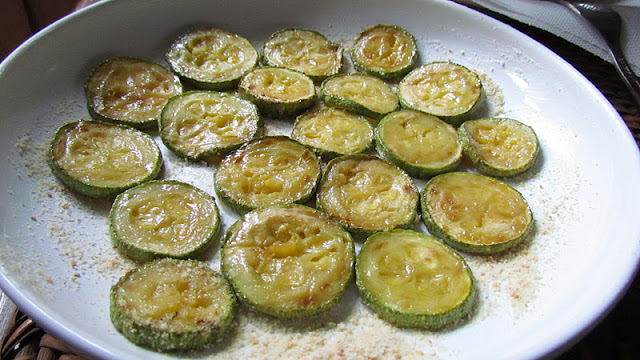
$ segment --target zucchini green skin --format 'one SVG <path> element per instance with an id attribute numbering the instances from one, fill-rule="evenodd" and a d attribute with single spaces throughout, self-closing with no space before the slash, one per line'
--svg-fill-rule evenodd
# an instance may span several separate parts
<path id="1" fill-rule="evenodd" d="M 146 264 L 129 272 L 113 285 L 110 292 L 110 319 L 116 329 L 130 341 L 135 344 L 155 351 L 175 353 L 187 353 L 210 348 L 216 343 L 222 340 L 235 324 L 235 319 L 237 311 L 237 301 L 232 288 L 222 275 L 212 270 L 205 263 L 195 260 L 161 259 Z M 223 310 L 216 322 L 204 321 L 193 325 L 194 329 L 190 331 L 170 331 L 162 321 L 150 322 L 142 322 L 134 318 L 120 305 L 117 290 L 125 282 L 136 272 L 143 271 L 148 267 L 157 266 L 168 266 L 170 271 L 173 264 L 181 264 L 185 267 L 190 267 L 194 269 L 203 269 L 224 284 L 224 298 Z"/>
<path id="2" fill-rule="evenodd" d="M 506 241 L 494 244 L 472 244 L 456 237 L 446 230 L 443 226 L 436 221 L 428 205 L 428 201 L 429 181 L 421 192 L 421 202 L 420 200 L 421 216 L 423 221 L 430 234 L 442 240 L 450 246 L 460 251 L 467 253 L 481 255 L 489 255 L 503 252 L 520 244 L 527 240 L 533 231 L 534 227 L 534 220 L 532 212 L 527 204 L 527 212 L 530 220 L 522 233 L 518 236 Z M 488 176 L 470 173 L 462 173 L 484 178 L 497 183 L 503 184 L 510 187 L 517 195 L 522 196 L 517 190 L 498 180 Z M 455 176 L 459 172 L 452 172 L 439 175 L 435 177 L 431 178 L 430 182 L 436 180 L 440 176 Z"/>
<path id="3" fill-rule="evenodd" d="M 302 72 L 311 78 L 314 82 L 318 82 L 322 81 L 328 77 L 338 74 L 342 69 L 344 64 L 343 59 L 343 48 L 338 44 L 330 42 L 324 35 L 314 30 L 297 28 L 286 28 L 273 33 L 263 46 L 261 58 L 264 65 L 275 67 L 284 67 L 293 70 Z M 326 52 L 332 54 L 329 60 L 333 63 L 326 70 L 319 66 L 308 66 L 306 67 L 302 64 L 291 64 L 277 58 L 276 50 L 280 37 L 285 37 L 289 34 L 296 34 L 297 32 L 302 37 L 312 38 L 317 41 L 321 42 Z M 322 59 L 307 58 L 308 64 L 313 59 L 316 63 L 320 63 Z"/>
<path id="4" fill-rule="evenodd" d="M 322 158 L 328 160 L 341 156 L 359 154 L 368 152 L 374 148 L 374 128 L 370 121 L 364 117 L 350 111 L 338 108 L 325 108 L 318 110 L 310 110 L 298 116 L 295 121 L 291 135 L 293 139 L 311 148 Z M 365 145 L 355 151 L 351 152 L 337 151 L 328 147 L 317 144 L 312 144 L 304 138 L 304 136 L 297 131 L 304 121 L 313 121 L 310 119 L 316 116 L 321 116 L 324 114 L 344 114 L 343 116 L 349 120 L 346 121 L 352 121 L 356 124 L 364 124 L 368 130 L 368 134 L 364 135 L 369 139 Z M 330 126 L 326 122 L 324 126 Z"/>
<path id="5" fill-rule="evenodd" d="M 240 79 L 244 74 L 257 66 L 259 59 L 259 53 L 247 39 L 237 34 L 222 29 L 212 28 L 199 28 L 185 33 L 178 37 L 170 47 L 165 56 L 167 61 L 174 72 L 179 75 L 182 81 L 198 89 L 206 90 L 223 91 L 231 90 L 237 86 Z M 202 57 L 204 53 L 210 53 L 220 49 L 208 48 L 204 51 L 201 49 L 189 49 L 190 44 L 193 40 L 202 39 L 203 44 L 208 38 L 214 38 L 219 39 L 221 43 L 228 44 L 228 41 L 236 42 L 236 48 L 243 47 L 241 56 L 244 62 L 240 67 L 232 72 L 229 71 L 218 74 L 205 71 L 199 71 L 195 69 L 196 65 L 192 64 L 189 59 L 183 61 L 181 57 L 198 59 Z"/>
<path id="6" fill-rule="evenodd" d="M 391 25 L 379 24 L 362 31 L 356 40 L 355 44 L 351 50 L 350 54 L 355 70 L 375 76 L 384 80 L 391 80 L 399 78 L 405 75 L 415 67 L 418 57 L 418 52 L 416 42 L 414 36 L 404 29 L 396 25 Z M 372 66 L 361 59 L 364 55 L 360 53 L 360 48 L 365 45 L 366 37 L 368 33 L 373 32 L 378 30 L 389 31 L 398 33 L 407 40 L 408 49 L 400 49 L 403 50 L 408 50 L 409 53 L 407 61 L 399 66 L 389 69 L 385 69 L 378 66 Z M 385 50 L 395 54 L 396 50 L 386 49 L 383 47 L 379 50 Z"/>
<path id="7" fill-rule="evenodd" d="M 453 140 L 456 144 L 454 153 L 447 163 L 441 164 L 426 163 L 422 164 L 417 164 L 410 161 L 390 148 L 389 144 L 385 141 L 382 134 L 385 130 L 385 126 L 392 121 L 394 117 L 400 113 L 413 112 L 413 110 L 399 110 L 401 111 L 392 113 L 384 117 L 379 123 L 375 132 L 375 142 L 376 148 L 383 158 L 404 170 L 410 175 L 417 178 L 426 179 L 439 174 L 455 170 L 460 164 L 462 157 L 462 147 L 458 142 L 454 135 Z M 455 129 L 449 124 L 442 122 L 442 128 L 449 129 L 452 135 L 457 134 Z M 425 113 L 416 112 L 422 116 L 431 116 Z M 425 151 L 416 147 L 415 151 Z M 439 122 L 442 121 L 437 118 L 435 119 Z"/>
<path id="8" fill-rule="evenodd" d="M 394 304 L 389 304 L 385 302 L 369 289 L 364 279 L 366 275 L 365 265 L 360 254 L 369 251 L 373 239 L 379 238 L 390 235 L 392 240 L 394 234 L 409 234 L 421 237 L 427 241 L 448 248 L 448 246 L 442 243 L 436 238 L 412 230 L 402 229 L 397 229 L 388 231 L 374 234 L 366 240 L 356 260 L 356 284 L 364 303 L 382 318 L 391 323 L 399 327 L 438 330 L 459 320 L 468 315 L 472 310 L 476 301 L 477 295 L 477 288 L 474 275 L 465 260 L 452 249 L 450 249 L 450 253 L 457 258 L 463 265 L 464 271 L 470 280 L 470 290 L 465 298 L 452 309 L 443 312 L 432 313 L 407 312 L 392 308 Z"/>
<path id="9" fill-rule="evenodd" d="M 486 93 L 478 75 L 463 65 L 449 62 L 442 62 L 438 61 L 423 65 L 414 69 L 405 76 L 400 82 L 398 86 L 398 95 L 401 106 L 406 109 L 421 111 L 435 116 L 456 127 L 457 127 L 465 121 L 479 116 L 486 108 Z M 429 108 L 431 104 L 426 105 L 409 100 L 405 93 L 410 86 L 409 83 L 414 76 L 418 76 L 420 72 L 427 71 L 430 67 L 445 66 L 447 65 L 453 66 L 466 74 L 468 77 L 476 80 L 472 88 L 477 88 L 478 92 L 474 99 L 472 106 L 456 112 L 448 112 L 435 111 Z M 442 90 L 447 91 L 447 89 Z"/>
<path id="10" fill-rule="evenodd" d="M 272 118 L 292 118 L 302 113 L 310 108 L 317 102 L 318 98 L 313 80 L 308 76 L 301 72 L 284 68 L 270 67 L 261 67 L 248 72 L 243 76 L 238 85 L 238 91 L 240 96 L 250 101 L 256 105 L 262 115 Z M 259 89 L 259 85 L 252 82 L 260 73 L 265 74 L 270 72 L 285 74 L 289 79 L 296 78 L 308 88 L 309 92 L 303 96 L 286 100 L 278 98 L 266 90 Z"/>
<path id="11" fill-rule="evenodd" d="M 116 197 L 109 214 L 109 229 L 111 240 L 118 250 L 124 255 L 141 263 L 148 262 L 160 258 L 168 257 L 180 259 L 195 259 L 205 254 L 211 247 L 220 229 L 221 223 L 217 206 L 214 199 L 208 194 L 192 185 L 182 182 L 174 180 L 151 180 L 121 193 Z M 205 236 L 198 238 L 194 236 L 190 237 L 190 241 L 198 240 L 198 243 L 191 247 L 180 249 L 165 248 L 164 251 L 148 249 L 144 245 L 140 246 L 135 243 L 135 239 L 131 239 L 118 231 L 117 218 L 121 215 L 121 211 L 126 211 L 127 201 L 132 197 L 136 197 L 136 192 L 152 186 L 157 187 L 159 192 L 156 197 L 161 198 L 169 192 L 163 191 L 165 186 L 178 187 L 191 191 L 190 197 L 197 196 L 207 200 L 210 205 L 211 211 L 212 222 L 206 225 L 208 228 Z M 145 233 L 140 232 L 141 236 Z M 191 226 L 199 225 L 198 223 Z"/>
<path id="12" fill-rule="evenodd" d="M 316 316 L 334 308 L 341 300 L 347 287 L 352 283 L 355 278 L 354 268 L 355 264 L 355 246 L 351 235 L 336 222 L 334 226 L 347 243 L 346 248 L 349 253 L 350 260 L 347 266 L 350 270 L 347 275 L 340 280 L 342 284 L 340 290 L 330 298 L 318 304 L 301 306 L 296 308 L 261 303 L 262 299 L 252 295 L 248 296 L 243 289 L 241 280 L 232 275 L 231 267 L 234 266 L 234 260 L 230 258 L 228 247 L 231 239 L 239 235 L 241 229 L 252 215 L 280 209 L 290 209 L 299 213 L 315 213 L 320 219 L 332 223 L 330 216 L 318 210 L 299 204 L 276 204 L 253 210 L 235 222 L 227 231 L 222 242 L 220 253 L 221 259 L 221 269 L 222 273 L 233 287 L 240 302 L 246 305 L 254 311 L 281 319 L 292 319 Z M 265 285 L 265 291 L 269 291 L 269 285 Z"/>
<path id="13" fill-rule="evenodd" d="M 317 209 L 328 214 L 350 232 L 356 241 L 363 241 L 368 237 L 377 232 L 391 230 L 395 228 L 409 228 L 413 226 L 418 218 L 419 196 L 418 191 L 410 177 L 403 170 L 383 159 L 367 154 L 357 154 L 337 157 L 329 161 L 321 177 L 316 196 L 316 205 Z M 365 161 L 378 161 L 386 163 L 396 169 L 399 176 L 407 181 L 407 186 L 402 190 L 408 194 L 410 201 L 406 204 L 407 210 L 403 220 L 394 224 L 384 224 L 373 226 L 362 226 L 355 224 L 349 219 L 344 218 L 328 209 L 327 202 L 329 201 L 327 193 L 330 186 L 328 183 L 332 169 L 342 162 L 353 160 L 358 162 Z"/>
<path id="14" fill-rule="evenodd" d="M 180 157 L 192 161 L 200 161 L 212 157 L 225 155 L 235 150 L 248 141 L 261 135 L 263 130 L 264 122 L 256 106 L 252 103 L 228 93 L 224 93 L 204 90 L 199 91 L 189 91 L 169 99 L 162 112 L 158 123 L 161 139 L 164 145 L 171 151 Z M 180 119 L 170 119 L 169 110 L 174 106 L 180 106 L 180 102 L 191 97 L 207 95 L 212 98 L 218 98 L 221 104 L 224 100 L 233 101 L 237 104 L 241 104 L 252 115 L 245 119 L 245 125 L 254 130 L 239 139 L 234 143 L 222 145 L 212 145 L 198 149 L 199 145 L 189 141 L 189 138 L 181 139 L 182 143 L 175 139 L 171 139 L 168 133 L 169 130 L 166 123 L 172 120 L 179 123 Z M 205 122 L 206 118 L 201 120 Z"/>
<path id="15" fill-rule="evenodd" d="M 321 160 L 312 149 L 286 136 L 263 136 L 254 139 L 246 143 L 241 147 L 225 157 L 214 173 L 214 185 L 216 193 L 221 200 L 226 204 L 235 212 L 239 214 L 244 214 L 248 212 L 271 204 L 264 203 L 259 205 L 247 203 L 238 198 L 239 197 L 230 190 L 220 185 L 220 176 L 226 176 L 223 169 L 226 163 L 230 164 L 247 154 L 252 146 L 261 142 L 271 142 L 275 143 L 282 142 L 290 142 L 300 149 L 302 153 L 301 157 L 308 157 L 313 165 L 318 169 L 317 174 L 306 182 L 310 185 L 305 193 L 298 197 L 289 199 L 281 199 L 276 202 L 282 204 L 288 203 L 303 204 L 308 202 L 314 197 L 321 175 Z M 284 175 L 281 172 L 277 177 L 281 179 Z M 296 178 L 296 180 L 302 181 L 304 180 Z"/>
<path id="16" fill-rule="evenodd" d="M 170 84 L 174 89 L 173 93 L 177 95 L 183 92 L 183 87 L 180 79 L 162 66 L 153 62 L 143 59 L 132 57 L 121 56 L 105 60 L 96 67 L 88 77 L 84 85 L 84 90 L 87 108 L 90 115 L 94 120 L 126 125 L 141 129 L 148 129 L 156 127 L 163 106 L 156 106 L 158 112 L 153 116 L 143 121 L 139 121 L 131 118 L 114 117 L 110 116 L 99 110 L 96 101 L 101 103 L 102 96 L 98 90 L 92 84 L 93 78 L 99 75 L 102 67 L 108 66 L 112 63 L 117 62 L 129 62 L 141 64 L 145 64 L 156 69 L 156 71 L 165 72 L 168 79 L 166 84 Z M 103 81 L 97 81 L 101 84 Z M 140 84 L 144 87 L 145 84 Z"/>
<path id="17" fill-rule="evenodd" d="M 458 129 L 458 136 L 462 145 L 464 154 L 469 158 L 475 167 L 481 172 L 490 176 L 499 177 L 511 177 L 525 172 L 535 165 L 540 149 L 539 141 L 535 132 L 531 127 L 516 120 L 507 118 L 486 118 L 488 119 L 467 120 Z M 521 128 L 521 131 L 529 131 L 532 136 L 534 151 L 530 155 L 530 159 L 523 164 L 513 166 L 493 164 L 483 158 L 475 149 L 467 127 L 478 121 L 485 121 L 508 122 L 512 124 L 511 126 Z"/>
<path id="18" fill-rule="evenodd" d="M 389 85 L 385 83 L 380 79 L 371 75 L 357 74 L 339 74 L 328 78 L 322 82 L 320 89 L 320 96 L 326 105 L 334 107 L 343 108 L 355 112 L 364 116 L 375 120 L 379 120 L 387 114 L 388 114 L 399 109 L 400 107 L 397 96 Z M 328 83 L 342 77 L 353 77 L 355 76 L 370 77 L 365 79 L 378 85 L 395 98 L 396 102 L 396 106 L 385 111 L 378 111 L 369 107 L 362 103 L 341 94 L 333 93 L 327 89 Z"/>
<path id="19" fill-rule="evenodd" d="M 159 174 L 162 168 L 163 160 L 161 152 L 159 148 L 151 136 L 130 126 L 90 120 L 81 120 L 65 124 L 59 128 L 56 132 L 49 148 L 48 163 L 54 175 L 62 181 L 66 185 L 74 191 L 86 196 L 94 198 L 113 198 L 120 193 L 130 188 L 156 178 Z M 146 176 L 136 179 L 132 179 L 128 182 L 120 186 L 102 186 L 90 183 L 85 180 L 79 179 L 73 176 L 63 167 L 57 162 L 55 146 L 57 139 L 65 133 L 68 129 L 84 125 L 91 126 L 98 126 L 111 127 L 132 133 L 144 139 L 156 155 L 149 167 L 151 169 Z"/>

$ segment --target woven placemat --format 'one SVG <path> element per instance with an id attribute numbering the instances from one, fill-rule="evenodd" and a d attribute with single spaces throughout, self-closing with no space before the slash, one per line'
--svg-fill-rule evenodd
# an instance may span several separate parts
<path id="1" fill-rule="evenodd" d="M 507 18 L 495 13 L 490 14 L 535 39 L 562 57 L 579 71 L 596 86 L 611 103 L 628 125 L 638 145 L 640 146 L 640 110 L 635 104 L 631 95 L 612 65 L 577 46 L 547 32 Z M 640 278 L 637 277 L 626 294 L 608 316 L 577 343 L 570 347 L 558 358 L 562 360 L 579 359 L 640 359 L 640 341 L 636 325 L 640 323 Z M 32 359 L 45 360 L 77 360 L 82 358 L 74 354 L 72 350 L 39 327 L 35 322 L 17 309 L 13 320 L 1 343 L 1 360 L 28 360 Z"/>

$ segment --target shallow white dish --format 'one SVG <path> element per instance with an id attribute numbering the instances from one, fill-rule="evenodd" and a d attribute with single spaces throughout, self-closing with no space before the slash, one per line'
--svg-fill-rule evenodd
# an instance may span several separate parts
<path id="1" fill-rule="evenodd" d="M 131 55 L 164 63 L 163 54 L 177 35 L 194 25 L 210 25 L 234 31 L 250 39 L 258 49 L 269 34 L 284 27 L 312 28 L 345 45 L 362 29 L 379 23 L 398 24 L 417 36 L 423 62 L 449 59 L 481 72 L 490 96 L 492 113 L 519 119 L 535 128 L 543 145 L 540 162 L 530 173 L 509 181 L 528 199 L 538 223 L 532 241 L 513 252 L 494 257 L 466 257 L 477 278 L 479 289 L 478 305 L 472 316 L 461 324 L 436 332 L 395 330 L 363 308 L 353 287 L 334 311 L 306 322 L 280 322 L 242 311 L 235 332 L 216 349 L 192 357 L 249 358 L 321 358 L 342 353 L 345 358 L 403 355 L 409 358 L 428 356 L 449 359 L 513 359 L 536 358 L 554 353 L 577 339 L 611 309 L 634 275 L 640 253 L 640 190 L 640 159 L 637 146 L 621 118 L 603 96 L 573 68 L 538 43 L 495 20 L 446 1 L 327 0 L 322 2 L 300 1 L 123 0 L 102 2 L 61 20 L 30 39 L 0 65 L 1 153 L 0 193 L 2 237 L 0 244 L 0 285 L 13 301 L 39 324 L 90 358 L 173 358 L 135 347 L 114 330 L 108 318 L 108 294 L 110 286 L 132 266 L 110 246 L 106 217 L 111 203 L 84 198 L 69 191 L 54 178 L 45 162 L 47 146 L 55 131 L 62 123 L 89 117 L 84 104 L 83 82 L 96 63 L 113 55 Z M 163 149 L 166 167 L 162 177 L 187 181 L 213 194 L 212 166 L 186 164 Z M 235 216 L 221 203 L 226 229 Z M 210 263 L 217 268 L 215 254 Z"/>

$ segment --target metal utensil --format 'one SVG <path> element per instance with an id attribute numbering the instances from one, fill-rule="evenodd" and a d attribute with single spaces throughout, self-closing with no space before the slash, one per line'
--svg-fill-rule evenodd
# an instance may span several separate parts
<path id="1" fill-rule="evenodd" d="M 629 89 L 638 107 L 640 108 L 640 83 L 627 61 L 624 54 L 621 44 L 621 35 L 622 21 L 620 15 L 610 7 L 604 4 L 598 3 L 584 3 L 559 0 L 551 0 L 567 7 L 590 22 L 595 29 L 601 34 L 608 46 L 618 72 Z"/>

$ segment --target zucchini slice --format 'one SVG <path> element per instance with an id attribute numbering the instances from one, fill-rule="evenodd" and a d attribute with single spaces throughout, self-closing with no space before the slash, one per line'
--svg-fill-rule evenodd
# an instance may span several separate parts
<path id="1" fill-rule="evenodd" d="M 419 194 L 411 178 L 402 170 L 389 162 L 370 155 L 350 155 L 336 158 L 330 161 L 321 180 L 316 197 L 317 207 L 327 213 L 343 225 L 358 239 L 364 238 L 375 232 L 412 226 L 417 218 L 417 211 Z"/>
<path id="2" fill-rule="evenodd" d="M 320 93 L 323 101 L 329 106 L 344 108 L 373 119 L 379 120 L 385 115 L 398 109 L 399 105 L 398 98 L 396 94 L 388 84 L 380 79 L 369 75 L 353 74 L 336 75 L 325 80 L 321 85 Z"/>
<path id="3" fill-rule="evenodd" d="M 383 157 L 406 171 L 409 175 L 420 178 L 427 178 L 437 174 L 450 171 L 456 168 L 462 159 L 462 147 L 459 143 L 457 133 L 454 127 L 434 116 L 422 112 L 411 110 L 401 110 L 387 115 L 381 120 L 376 129 L 376 148 Z"/>
<path id="4" fill-rule="evenodd" d="M 50 146 L 49 162 L 54 174 L 73 190 L 90 197 L 113 197 L 127 189 L 157 177 L 162 167 L 162 156 L 159 148 L 151 136 L 141 131 L 131 127 L 103 122 L 81 120 L 63 125 L 58 129 Z"/>
<path id="5" fill-rule="evenodd" d="M 219 213 L 214 199 L 207 193 L 189 184 L 172 180 L 156 180 L 147 182 L 125 191 L 117 196 L 112 206 L 109 217 L 111 239 L 121 253 L 139 262 L 147 262 L 159 257 L 194 258 L 200 255 L 210 247 L 220 227 Z"/>
<path id="6" fill-rule="evenodd" d="M 183 88 L 179 78 L 161 65 L 145 60 L 129 57 L 117 57 L 105 61 L 98 65 L 89 76 L 84 87 L 88 110 L 93 119 L 128 125 L 138 128 L 147 128 L 155 126 L 162 110 L 168 99 L 183 92 Z"/>
<path id="7" fill-rule="evenodd" d="M 462 65 L 449 62 L 434 62 L 422 66 L 413 70 L 402 79 L 398 86 L 398 96 L 403 107 L 424 112 L 436 116 L 449 123 L 456 126 L 476 115 L 485 106 L 486 96 L 481 81 L 477 74 Z"/>
<path id="8" fill-rule="evenodd" d="M 418 57 L 417 45 L 413 36 L 401 27 L 393 25 L 385 25 L 379 24 L 361 32 L 355 42 L 351 52 L 351 58 L 356 70 L 387 80 L 394 79 L 405 75 L 414 68 Z"/>
<path id="9" fill-rule="evenodd" d="M 203 28 L 190 31 L 178 37 L 168 50 L 166 58 L 172 69 L 186 82 L 199 89 L 223 91 L 235 87 L 242 76 L 257 65 L 259 57 L 257 50 L 247 39 L 239 35 L 222 29 L 212 28 Z"/>
<path id="10" fill-rule="evenodd" d="M 170 99 L 162 112 L 159 125 L 161 139 L 166 146 L 179 156 L 190 160 L 197 161 L 213 156 L 224 155 L 236 149 L 246 142 L 260 134 L 262 130 L 262 120 L 256 106 L 251 102 L 229 94 L 212 91 L 191 91 Z"/>
<path id="11" fill-rule="evenodd" d="M 215 188 L 220 197 L 237 212 L 242 213 L 271 204 L 303 203 L 311 199 L 315 191 L 321 172 L 320 159 L 311 149 L 285 136 L 265 136 L 249 142 L 223 159 L 215 173 Z"/>
<path id="12" fill-rule="evenodd" d="M 459 137 L 465 154 L 479 170 L 488 175 L 501 177 L 512 176 L 525 172 L 535 164 L 539 151 L 539 143 L 535 131 L 529 126 L 511 118 L 486 118 L 467 121 L 460 126 L 458 130 Z"/>
<path id="13" fill-rule="evenodd" d="M 281 117 L 290 117 L 298 115 L 313 106 L 317 99 L 316 89 L 312 79 L 300 72 L 283 68 L 269 67 L 255 69 L 247 73 L 241 80 L 239 86 L 239 93 L 245 98 L 256 104 L 262 114 L 268 117 L 276 118 Z"/>
<path id="14" fill-rule="evenodd" d="M 321 81 L 328 77 L 336 74 L 342 69 L 343 63 L 343 51 L 341 46 L 331 42 L 323 35 L 318 32 L 311 30 L 295 28 L 288 28 L 273 33 L 263 46 L 262 53 L 263 63 L 269 66 L 282 67 L 298 71 L 304 73 L 315 81 Z"/>
<path id="15" fill-rule="evenodd" d="M 234 324 L 236 309 L 236 299 L 232 288 L 224 277 L 210 268 L 204 262 L 193 260 L 182 260 L 166 258 L 150 262 L 127 273 L 110 290 L 110 318 L 116 329 L 129 340 L 137 345 L 159 352 L 189 352 L 208 348 L 221 340 Z"/>
<path id="16" fill-rule="evenodd" d="M 449 247 L 435 238 L 412 230 L 392 230 L 374 234 L 368 238 L 360 250 L 356 262 L 356 283 L 364 302 L 381 317 L 398 326 L 420 328 L 435 330 L 459 320 L 471 311 L 476 297 L 475 281 L 470 268 L 462 257 Z"/>
<path id="17" fill-rule="evenodd" d="M 337 156 L 358 154 L 367 151 L 373 147 L 374 128 L 368 119 L 353 112 L 337 108 L 324 108 L 319 110 L 311 110 L 297 117 L 292 130 L 291 137 L 295 140 L 314 149 L 321 157 L 329 159 Z"/>
<path id="18" fill-rule="evenodd" d="M 423 188 L 421 201 L 422 217 L 427 228 L 432 235 L 442 239 L 452 247 L 465 252 L 480 254 L 491 254 L 500 252 L 524 242 L 532 230 L 534 221 L 532 213 L 526 201 L 518 191 L 504 182 L 487 176 L 463 172 L 452 172 L 433 177 Z"/>
<path id="19" fill-rule="evenodd" d="M 304 205 L 275 205 L 256 210 L 246 214 L 231 227 L 227 233 L 221 251 L 221 269 L 234 288 L 241 302 L 258 312 L 281 318 L 296 318 L 316 315 L 329 309 L 336 305 L 353 277 L 353 268 L 355 260 L 354 244 L 350 234 L 328 216 Z"/>

